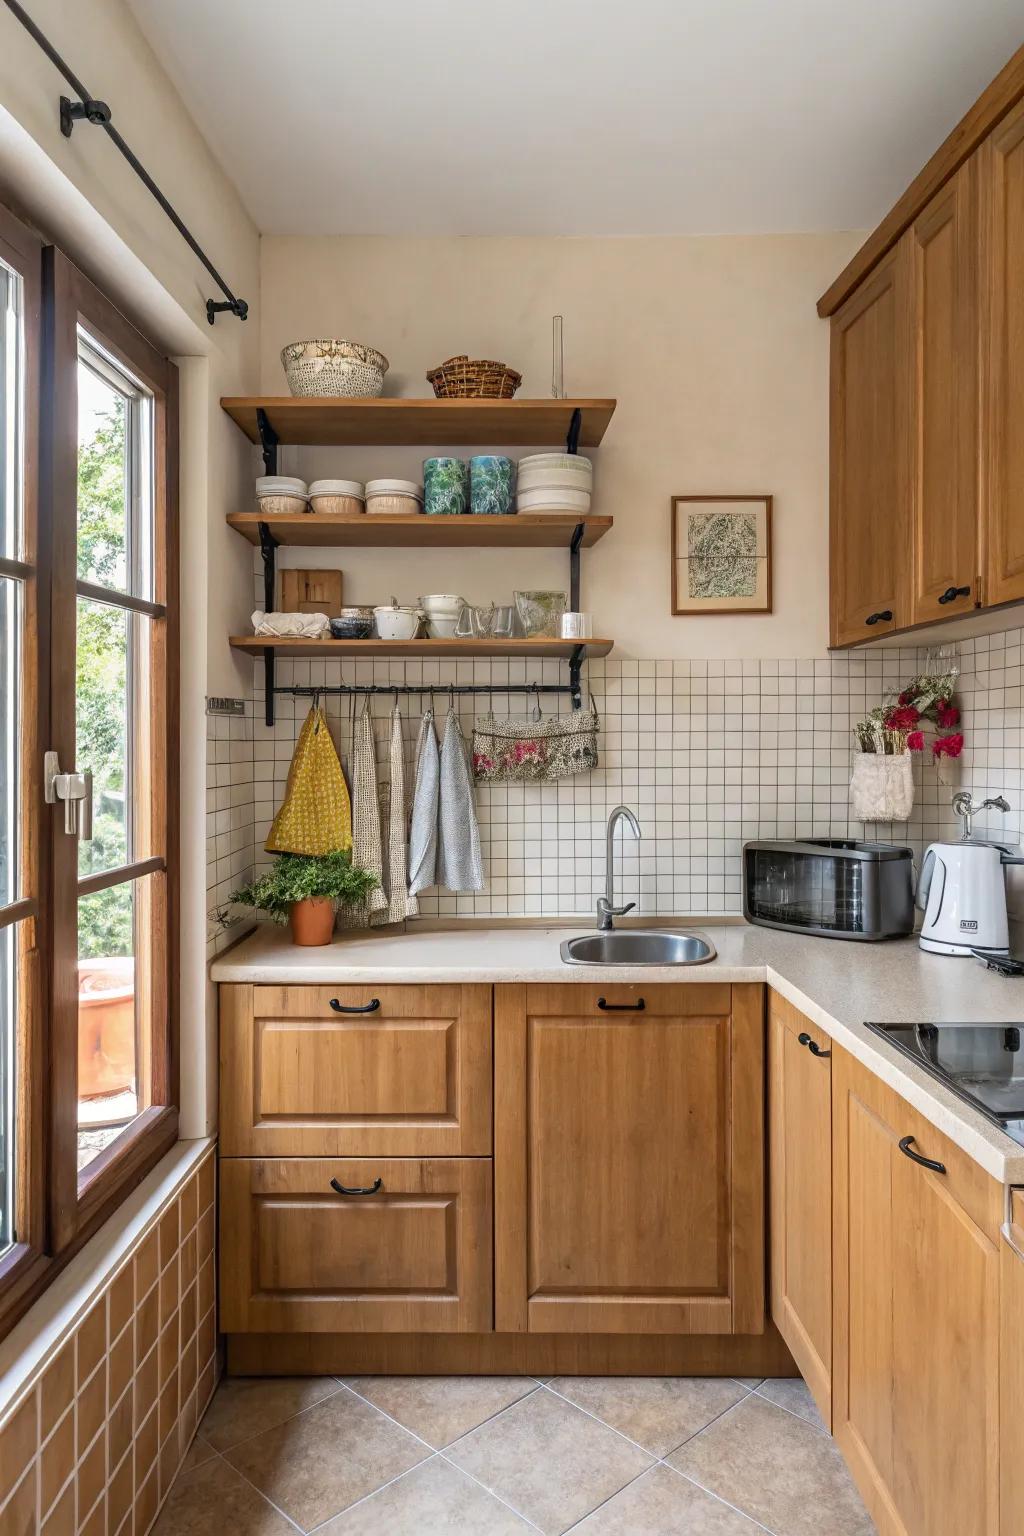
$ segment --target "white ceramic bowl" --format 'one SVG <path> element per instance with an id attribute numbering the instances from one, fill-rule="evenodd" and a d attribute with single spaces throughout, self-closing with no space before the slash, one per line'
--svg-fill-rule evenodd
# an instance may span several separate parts
<path id="1" fill-rule="evenodd" d="M 308 493 L 311 497 L 317 495 L 329 495 L 354 497 L 362 500 L 365 496 L 365 488 L 363 483 L 350 480 L 336 479 L 321 479 L 310 483 Z"/>
<path id="2" fill-rule="evenodd" d="M 330 338 L 317 339 L 290 343 L 282 349 L 281 359 L 291 393 L 295 396 L 376 397 L 382 393 L 384 376 L 390 366 L 384 354 L 362 344 Z"/>
<path id="3" fill-rule="evenodd" d="M 430 616 L 428 623 L 430 637 L 437 639 L 447 639 L 453 637 L 459 621 L 459 616 Z"/>
<path id="4" fill-rule="evenodd" d="M 591 502 L 590 491 L 564 487 L 540 487 L 533 489 L 518 489 L 516 499 L 517 511 L 525 513 L 554 512 L 575 512 L 585 515 L 590 512 Z"/>
<path id="5" fill-rule="evenodd" d="M 306 497 L 288 494 L 272 493 L 258 495 L 257 502 L 259 512 L 265 517 L 276 517 L 293 514 L 307 513 L 309 509 Z"/>
<path id="6" fill-rule="evenodd" d="M 518 461 L 517 474 L 520 484 L 524 476 L 529 480 L 542 480 L 546 483 L 570 483 L 577 484 L 584 480 L 589 486 L 593 479 L 593 462 L 584 456 L 559 453 L 547 453 L 525 456 Z M 564 475 L 570 478 L 565 481 L 557 480 L 553 477 Z"/>
<path id="7" fill-rule="evenodd" d="M 415 608 L 389 605 L 375 608 L 374 613 L 375 626 L 379 638 L 383 640 L 407 641 L 414 639 L 418 631 L 421 620 L 420 613 Z"/>
<path id="8" fill-rule="evenodd" d="M 457 620 L 466 604 L 464 599 L 454 594 L 432 594 L 418 598 L 418 606 L 432 618 L 437 617 L 451 617 Z"/>
<path id="9" fill-rule="evenodd" d="M 296 477 L 272 476 L 257 477 L 256 484 L 256 493 L 258 497 L 264 495 L 294 495 L 303 497 L 307 496 L 307 485 L 305 481 Z"/>
<path id="10" fill-rule="evenodd" d="M 418 483 L 402 479 L 384 478 L 379 478 L 366 481 L 365 490 L 367 497 L 375 495 L 392 494 L 411 496 L 422 500 L 423 494 L 423 487 Z"/>

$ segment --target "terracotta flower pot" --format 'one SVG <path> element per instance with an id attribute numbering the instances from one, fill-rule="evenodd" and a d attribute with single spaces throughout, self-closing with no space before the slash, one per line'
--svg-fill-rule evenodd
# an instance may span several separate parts
<path id="1" fill-rule="evenodd" d="M 93 1099 L 126 1091 L 134 1087 L 136 1048 L 134 994 L 134 961 L 130 956 L 79 961 L 78 972 L 78 1092 L 81 1099 Z"/>
<path id="2" fill-rule="evenodd" d="M 293 944 L 301 946 L 317 946 L 329 944 L 332 938 L 335 920 L 335 908 L 332 898 L 307 898 L 292 905 L 290 913 L 290 924 Z"/>

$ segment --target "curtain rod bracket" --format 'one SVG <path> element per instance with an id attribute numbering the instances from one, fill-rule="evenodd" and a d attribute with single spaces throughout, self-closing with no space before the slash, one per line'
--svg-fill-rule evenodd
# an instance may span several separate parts
<path id="1" fill-rule="evenodd" d="M 207 299 L 207 317 L 209 325 L 213 325 L 217 314 L 223 312 L 230 312 L 236 315 L 240 320 L 245 321 L 248 315 L 248 305 L 246 301 L 239 299 L 231 301 L 216 301 Z"/>
<path id="2" fill-rule="evenodd" d="M 91 99 L 73 101 L 68 97 L 62 95 L 59 99 L 59 113 L 61 134 L 70 139 L 75 121 L 85 121 L 98 126 L 107 126 L 111 121 L 112 116 L 110 107 L 103 101 Z"/>

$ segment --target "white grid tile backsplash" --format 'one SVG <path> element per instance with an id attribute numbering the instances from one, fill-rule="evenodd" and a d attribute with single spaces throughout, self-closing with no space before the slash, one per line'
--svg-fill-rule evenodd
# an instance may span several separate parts
<path id="1" fill-rule="evenodd" d="M 590 775 L 541 786 L 481 786 L 476 800 L 488 887 L 478 896 L 425 892 L 419 902 L 422 916 L 583 916 L 591 913 L 604 881 L 604 827 L 609 810 L 622 801 L 635 810 L 645 835 L 638 846 L 625 835 L 618 856 L 617 896 L 648 916 L 736 916 L 742 910 L 740 849 L 746 839 L 832 835 L 908 843 L 918 856 L 926 843 L 955 830 L 949 804 L 954 788 L 969 787 L 977 797 L 1004 792 L 1013 811 L 985 824 L 992 834 L 1016 843 L 1022 832 L 1021 629 L 961 642 L 959 694 L 967 746 L 958 763 L 916 763 L 917 801 L 908 824 L 861 824 L 850 817 L 848 794 L 854 722 L 925 666 L 925 652 L 914 647 L 802 660 L 639 660 L 610 656 L 583 669 L 601 717 L 600 768 Z M 208 879 L 211 909 L 223 904 L 231 888 L 268 857 L 262 847 L 284 789 L 294 744 L 310 701 L 278 696 L 274 729 L 263 724 L 262 664 L 256 663 L 254 692 L 244 719 L 210 716 L 208 736 Z M 349 683 L 432 684 L 441 728 L 450 684 L 565 682 L 568 670 L 558 661 L 277 661 L 277 683 L 311 686 Z M 348 697 L 323 700 L 346 772 L 351 735 Z M 381 781 L 386 781 L 385 725 L 394 700 L 385 694 L 371 697 Z M 401 695 L 410 785 L 416 733 L 425 700 Z M 467 741 L 476 715 L 488 710 L 487 696 L 454 697 Z M 496 694 L 495 711 L 523 712 L 528 696 Z M 569 709 L 568 698 L 546 696 L 543 710 Z M 235 935 L 231 931 L 210 940 L 219 949 Z"/>

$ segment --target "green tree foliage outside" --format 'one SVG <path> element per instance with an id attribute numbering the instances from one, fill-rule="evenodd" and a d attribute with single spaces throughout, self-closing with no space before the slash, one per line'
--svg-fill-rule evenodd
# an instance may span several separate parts
<path id="1" fill-rule="evenodd" d="M 79 599 L 77 621 L 76 704 L 77 764 L 94 772 L 94 839 L 79 845 L 80 874 L 124 864 L 128 856 L 126 809 L 126 709 L 128 666 L 128 619 L 123 610 Z M 125 476 L 125 403 L 114 395 L 110 411 L 98 414 L 92 439 L 80 446 L 78 460 L 78 576 L 92 583 L 123 586 L 127 568 Z M 79 902 L 79 958 L 125 956 L 133 954 L 132 887 L 125 885 L 92 894 Z"/>

